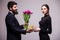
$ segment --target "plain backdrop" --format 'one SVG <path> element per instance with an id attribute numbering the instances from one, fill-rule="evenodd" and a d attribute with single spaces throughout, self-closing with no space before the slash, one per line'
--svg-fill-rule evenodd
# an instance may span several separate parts
<path id="1" fill-rule="evenodd" d="M 30 18 L 29 23 L 29 25 L 32 25 L 36 27 L 39 27 L 39 22 L 41 19 L 41 18 L 43 15 L 41 11 L 41 6 L 44 4 L 48 4 L 50 8 L 50 12 L 49 12 L 52 19 L 52 34 L 49 35 L 51 40 L 60 40 L 60 0 L 12 0 L 15 1 L 18 3 L 17 7 L 18 5 L 18 10 L 19 14 L 17 15 L 16 16 L 17 19 L 20 25 L 23 24 L 24 24 L 24 22 L 23 15 L 22 15 L 24 10 L 31 10 L 33 13 Z M 8 1 L 12 1 L 10 0 L 0 0 L 0 40 L 6 40 L 7 36 L 7 32 L 5 22 L 5 18 L 8 12 L 7 5 Z M 39 32 L 33 32 L 31 33 L 27 33 L 26 35 L 22 34 L 22 40 L 39 40 Z"/>

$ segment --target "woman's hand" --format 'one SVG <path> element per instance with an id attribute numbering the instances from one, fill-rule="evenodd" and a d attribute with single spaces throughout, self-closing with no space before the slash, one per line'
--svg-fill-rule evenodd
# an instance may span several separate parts
<path id="1" fill-rule="evenodd" d="M 42 29 L 35 27 L 33 28 L 34 32 L 38 32 Z"/>

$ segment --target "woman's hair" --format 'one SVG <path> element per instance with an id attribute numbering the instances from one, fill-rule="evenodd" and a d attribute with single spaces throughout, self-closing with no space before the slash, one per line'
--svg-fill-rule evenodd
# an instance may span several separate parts
<path id="1" fill-rule="evenodd" d="M 49 11 L 49 6 L 47 4 L 43 4 L 42 7 L 45 6 Z"/>
<path id="2" fill-rule="evenodd" d="M 46 4 L 44 4 L 40 7 L 42 8 L 44 5 L 48 10 L 48 14 L 49 12 L 49 6 Z"/>

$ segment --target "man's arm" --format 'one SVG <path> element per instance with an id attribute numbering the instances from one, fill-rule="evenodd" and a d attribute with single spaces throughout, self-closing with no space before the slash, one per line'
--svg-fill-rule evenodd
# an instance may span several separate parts
<path id="1" fill-rule="evenodd" d="M 9 27 L 9 28 L 12 32 L 20 34 L 20 33 L 25 34 L 26 34 L 26 30 L 22 29 L 23 28 L 18 28 L 18 27 L 17 23 L 16 25 L 13 18 L 9 16 L 9 17 L 6 18 L 6 22 L 8 23 Z M 18 26 L 21 27 L 23 26 Z"/>

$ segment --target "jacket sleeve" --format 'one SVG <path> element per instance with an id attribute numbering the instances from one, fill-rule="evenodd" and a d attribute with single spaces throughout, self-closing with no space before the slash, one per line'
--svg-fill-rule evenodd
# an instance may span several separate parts
<path id="1" fill-rule="evenodd" d="M 22 34 L 26 34 L 26 30 L 23 29 L 23 25 L 18 26 L 14 21 L 14 18 L 12 17 L 8 17 L 7 16 L 6 21 L 9 26 L 9 28 L 13 33 Z M 22 28 L 19 28 L 20 27 Z"/>

